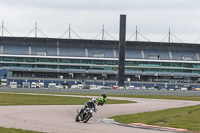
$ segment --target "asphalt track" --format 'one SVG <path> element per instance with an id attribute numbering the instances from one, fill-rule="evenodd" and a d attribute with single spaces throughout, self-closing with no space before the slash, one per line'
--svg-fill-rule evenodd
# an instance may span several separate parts
<path id="1" fill-rule="evenodd" d="M 123 114 L 130 114 L 148 111 L 162 110 L 163 109 L 180 107 L 200 104 L 200 102 L 194 101 L 167 100 L 150 99 L 134 98 L 116 98 L 119 100 L 126 100 L 137 101 L 137 103 L 125 104 L 115 104 L 111 105 L 107 104 L 103 106 L 97 106 L 98 112 L 93 114 L 93 116 L 88 123 L 75 122 L 75 117 L 77 113 L 77 109 L 83 107 L 80 105 L 42 105 L 20 106 L 0 106 L 0 127 L 16 128 L 36 131 L 52 133 L 111 133 L 165 133 L 168 131 L 161 131 L 144 129 L 121 126 L 113 124 L 107 124 L 101 121 L 104 117 L 105 118 L 116 115 Z M 114 97 L 108 97 L 111 99 L 117 99 Z M 62 94 L 57 96 L 63 96 Z"/>

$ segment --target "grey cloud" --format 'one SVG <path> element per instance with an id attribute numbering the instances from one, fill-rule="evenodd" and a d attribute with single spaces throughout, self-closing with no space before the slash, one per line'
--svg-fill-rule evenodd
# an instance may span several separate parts
<path id="1" fill-rule="evenodd" d="M 185 9 L 189 8 L 198 9 L 200 5 L 200 3 L 196 0 L 72 0 L 45 0 L 16 0 L 1 0 L 0 2 L 8 5 L 23 6 L 32 6 L 38 8 L 47 8 L 65 10 L 108 10 L 112 11 L 121 10 L 156 10 L 160 9 L 165 10 L 178 9 Z"/>
<path id="2" fill-rule="evenodd" d="M 158 35 L 157 40 L 159 41 L 163 39 L 159 37 L 164 37 L 168 32 L 168 28 L 171 27 L 173 33 L 178 36 L 181 35 L 188 35 L 188 39 L 192 36 L 196 36 L 200 35 L 200 29 L 199 8 L 200 2 L 196 0 L 100 0 L 55 0 L 0 0 L 0 15 L 1 13 L 0 21 L 4 20 L 7 28 L 12 33 L 17 36 L 21 35 L 23 36 L 27 34 L 30 30 L 34 28 L 34 24 L 37 20 L 39 29 L 43 31 L 47 36 L 53 37 L 57 37 L 63 34 L 67 29 L 70 22 L 72 27 L 72 29 L 83 38 L 92 38 L 96 36 L 102 29 L 102 25 L 105 24 L 105 30 L 110 34 L 116 38 L 118 38 L 119 22 L 119 15 L 122 13 L 127 15 L 127 38 L 135 32 L 135 27 L 138 26 L 139 31 L 143 34 L 148 36 L 149 39 L 157 37 L 154 36 Z"/>

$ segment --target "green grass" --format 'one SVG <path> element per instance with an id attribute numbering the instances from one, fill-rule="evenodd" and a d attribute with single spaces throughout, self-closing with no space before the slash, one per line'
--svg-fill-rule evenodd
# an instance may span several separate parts
<path id="1" fill-rule="evenodd" d="M 178 96 L 164 95 L 108 95 L 110 96 L 117 97 L 121 97 L 136 98 L 141 98 L 156 99 L 162 99 L 177 100 L 183 100 L 196 101 L 200 101 L 200 96 Z"/>
<path id="2" fill-rule="evenodd" d="M 0 105 L 82 105 L 89 100 L 91 100 L 91 98 L 86 98 L 72 97 L 58 96 L 54 96 L 36 95 L 18 94 L 0 93 Z M 118 104 L 129 103 L 133 103 L 135 102 L 124 100 L 116 100 L 108 99 L 106 103 L 107 104 Z"/>
<path id="3" fill-rule="evenodd" d="M 162 99 L 177 100 L 183 100 L 196 101 L 200 101 L 200 96 L 180 96 L 164 95 L 132 95 L 116 94 L 107 94 L 109 99 L 109 97 L 120 97 L 135 98 L 141 98 L 156 99 Z M 97 96 L 97 97 L 101 95 L 102 94 L 86 94 L 70 93 L 33 93 L 36 94 L 51 94 L 66 95 L 74 95 L 89 96 Z M 22 92 L 11 92 L 14 93 L 24 93 Z M 31 92 L 23 92 L 26 93 L 30 93 L 31 95 Z"/>
<path id="4" fill-rule="evenodd" d="M 196 101 L 200 101 L 200 96 L 180 96 L 164 95 L 131 95 L 115 94 L 107 94 L 109 99 L 109 97 L 120 97 L 135 98 L 141 98 L 156 99 L 162 99 L 177 100 L 181 100 Z M 101 94 L 80 94 L 64 93 L 58 93 L 56 94 L 62 95 L 75 95 L 90 96 L 98 96 Z M 56 93 L 48 93 L 50 94 L 54 94 Z"/>
<path id="5" fill-rule="evenodd" d="M 24 130 L 12 128 L 8 128 L 0 127 L 0 132 L 3 133 L 41 133 L 43 132 L 32 131 L 28 130 Z"/>
<path id="6" fill-rule="evenodd" d="M 200 105 L 195 105 L 197 106 L 192 106 L 179 108 L 169 109 L 158 111 L 150 112 L 146 112 L 142 113 L 125 115 L 121 115 L 110 117 L 110 119 L 115 119 L 115 121 L 126 124 L 133 123 L 142 123 L 152 125 L 156 125 L 169 127 L 182 128 L 187 129 L 190 131 L 196 132 L 200 132 Z"/>
<path id="7" fill-rule="evenodd" d="M 5 94 L 0 94 L 0 105 L 79 105 L 84 104 L 85 101 L 89 100 L 89 98 L 81 98 L 67 97 L 49 96 L 31 95 L 19 94 L 15 94 L 3 93 Z"/>

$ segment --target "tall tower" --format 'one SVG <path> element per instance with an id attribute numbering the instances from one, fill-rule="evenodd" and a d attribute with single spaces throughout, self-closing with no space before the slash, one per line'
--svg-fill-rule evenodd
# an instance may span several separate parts
<path id="1" fill-rule="evenodd" d="M 125 67 L 125 55 L 126 43 L 126 39 L 125 41 L 126 37 L 126 15 L 120 15 L 120 29 L 119 33 L 120 31 L 119 38 L 119 60 L 118 75 L 118 87 L 119 89 L 123 87 L 124 87 Z"/>

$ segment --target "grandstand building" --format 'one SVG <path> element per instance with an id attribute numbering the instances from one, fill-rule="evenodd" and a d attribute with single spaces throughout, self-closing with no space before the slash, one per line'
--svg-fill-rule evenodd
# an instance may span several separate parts
<path id="1" fill-rule="evenodd" d="M 93 83 L 113 85 L 116 85 L 118 77 L 118 58 L 119 54 L 118 49 L 119 41 L 97 40 L 71 39 L 39 38 L 21 37 L 0 37 L 0 68 L 1 66 L 0 74 L 1 78 L 7 78 L 8 82 L 14 81 L 21 83 L 27 80 L 31 82 L 43 82 L 48 83 L 52 82 L 61 83 L 67 83 L 70 85 L 79 82 Z M 140 83 L 150 85 L 167 83 L 177 85 L 189 84 L 198 86 L 200 79 L 200 44 L 178 43 L 148 42 L 130 41 L 126 41 L 125 64 L 125 83 L 128 84 Z"/>

